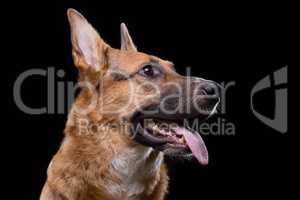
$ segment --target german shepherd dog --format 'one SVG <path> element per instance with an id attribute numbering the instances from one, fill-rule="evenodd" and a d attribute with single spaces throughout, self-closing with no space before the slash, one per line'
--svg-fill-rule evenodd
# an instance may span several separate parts
<path id="1" fill-rule="evenodd" d="M 41 194 L 40 200 L 163 200 L 168 188 L 168 177 L 164 161 L 164 156 L 181 157 L 185 158 L 193 156 L 202 164 L 208 164 L 208 153 L 205 145 L 200 135 L 186 126 L 184 120 L 194 118 L 204 120 L 214 113 L 219 102 L 219 86 L 214 82 L 199 78 L 179 75 L 175 71 L 172 63 L 154 56 L 138 52 L 130 36 L 125 24 L 121 24 L 121 49 L 116 49 L 109 46 L 83 16 L 74 9 L 69 9 L 67 13 L 71 31 L 72 53 L 74 64 L 79 72 L 79 79 L 80 91 L 70 110 L 64 132 L 65 136 L 59 150 L 53 158 L 48 168 L 47 179 Z"/>

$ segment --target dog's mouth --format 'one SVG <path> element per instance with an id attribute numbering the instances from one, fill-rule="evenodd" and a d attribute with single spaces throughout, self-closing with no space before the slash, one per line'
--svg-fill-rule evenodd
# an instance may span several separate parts
<path id="1" fill-rule="evenodd" d="M 199 133 L 197 133 L 186 126 L 186 120 L 165 120 L 154 118 L 142 118 L 135 121 L 135 128 L 136 133 L 134 138 L 138 142 L 145 145 L 150 146 L 157 150 L 164 151 L 179 153 L 182 155 L 192 155 L 203 165 L 208 164 L 208 152 L 205 144 L 202 138 Z"/>

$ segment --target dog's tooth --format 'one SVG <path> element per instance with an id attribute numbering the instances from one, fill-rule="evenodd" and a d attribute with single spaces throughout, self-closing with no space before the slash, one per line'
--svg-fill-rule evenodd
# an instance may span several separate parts
<path id="1" fill-rule="evenodd" d="M 162 136 L 163 135 L 168 135 L 166 131 L 163 129 L 161 131 Z"/>
<path id="2" fill-rule="evenodd" d="M 186 142 L 185 141 L 183 137 L 181 137 L 180 139 L 179 137 L 179 142 L 182 143 Z"/>
<path id="3" fill-rule="evenodd" d="M 157 130 L 159 129 L 156 123 L 152 128 L 152 129 Z"/>
<path id="4" fill-rule="evenodd" d="M 166 133 L 168 136 L 172 136 L 172 133 L 171 132 L 167 130 Z"/>

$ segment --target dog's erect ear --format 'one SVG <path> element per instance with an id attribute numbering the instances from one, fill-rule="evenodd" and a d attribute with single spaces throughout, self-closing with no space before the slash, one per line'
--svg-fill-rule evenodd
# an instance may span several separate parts
<path id="1" fill-rule="evenodd" d="M 126 26 L 124 23 L 121 23 L 121 50 L 132 51 L 137 52 L 137 48 L 135 46 L 133 42 Z"/>
<path id="2" fill-rule="evenodd" d="M 102 39 L 95 29 L 92 26 L 79 12 L 73 9 L 68 9 L 67 13 L 71 31 L 72 52 L 74 63 L 80 70 L 86 70 L 89 68 L 97 72 L 101 70 L 105 67 L 106 61 L 106 52 L 109 47 Z"/>

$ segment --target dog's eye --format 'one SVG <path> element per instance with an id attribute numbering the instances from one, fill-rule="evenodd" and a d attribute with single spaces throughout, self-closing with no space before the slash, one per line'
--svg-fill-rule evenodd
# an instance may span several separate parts
<path id="1" fill-rule="evenodd" d="M 139 72 L 140 75 L 147 77 L 154 78 L 160 75 L 161 73 L 160 69 L 158 67 L 150 65 L 147 65 L 143 67 Z"/>

